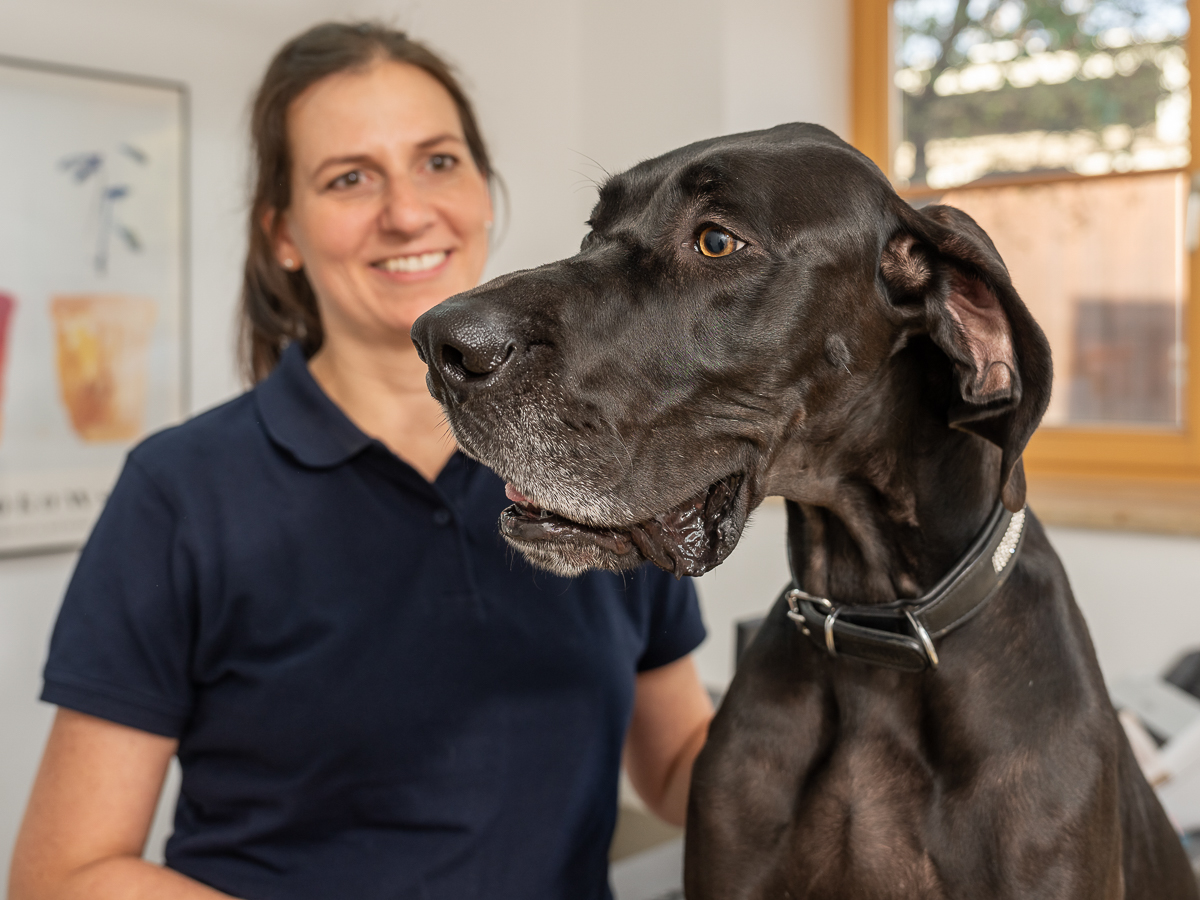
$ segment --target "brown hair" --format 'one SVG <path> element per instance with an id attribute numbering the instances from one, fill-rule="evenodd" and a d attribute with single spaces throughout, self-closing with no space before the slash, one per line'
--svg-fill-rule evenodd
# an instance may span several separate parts
<path id="1" fill-rule="evenodd" d="M 282 270 L 274 256 L 271 238 L 262 225 L 265 213 L 285 211 L 290 206 L 291 158 L 287 132 L 287 112 L 292 101 L 315 82 L 342 71 L 365 68 L 377 60 L 390 60 L 416 66 L 431 75 L 446 89 L 455 104 L 473 162 L 490 185 L 493 175 L 490 160 L 470 102 L 448 64 L 430 49 L 401 32 L 374 22 L 326 23 L 315 26 L 286 43 L 270 63 L 254 101 L 251 119 L 251 134 L 254 153 L 254 190 L 249 212 L 249 243 L 245 265 L 240 310 L 239 357 L 244 374 L 252 384 L 266 377 L 276 365 L 285 346 L 298 341 L 308 357 L 317 352 L 323 341 L 323 329 L 314 293 L 305 272 Z"/>

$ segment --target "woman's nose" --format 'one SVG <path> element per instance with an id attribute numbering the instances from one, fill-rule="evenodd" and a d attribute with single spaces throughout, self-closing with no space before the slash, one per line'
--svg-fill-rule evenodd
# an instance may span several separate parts
<path id="1" fill-rule="evenodd" d="M 394 178 L 389 180 L 380 222 L 386 230 L 398 232 L 406 237 L 417 236 L 429 227 L 436 217 L 435 211 L 419 185 L 407 178 Z"/>

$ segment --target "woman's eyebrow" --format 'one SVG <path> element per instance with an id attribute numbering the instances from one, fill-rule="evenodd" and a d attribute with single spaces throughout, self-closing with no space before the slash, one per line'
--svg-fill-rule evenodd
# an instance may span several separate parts
<path id="1" fill-rule="evenodd" d="M 416 145 L 420 149 L 427 149 L 438 144 L 449 141 L 461 144 L 465 143 L 463 138 L 453 133 L 443 133 L 422 141 Z"/>
<path id="2" fill-rule="evenodd" d="M 320 163 L 314 171 L 314 175 L 318 175 L 326 169 L 333 166 L 372 164 L 372 158 L 368 155 L 362 155 L 360 154 L 328 158 Z"/>
<path id="3" fill-rule="evenodd" d="M 332 157 L 321 162 L 314 171 L 314 175 L 318 175 L 326 169 L 335 166 L 373 164 L 373 158 L 366 154 L 353 154 L 344 156 Z M 425 150 L 445 142 L 452 142 L 460 144 L 465 144 L 464 138 L 452 133 L 442 133 L 426 139 L 415 145 L 418 150 Z"/>

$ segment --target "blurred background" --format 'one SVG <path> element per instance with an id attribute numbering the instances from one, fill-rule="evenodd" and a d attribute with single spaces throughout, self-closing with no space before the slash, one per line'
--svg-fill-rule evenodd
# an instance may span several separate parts
<path id="1" fill-rule="evenodd" d="M 488 277 L 574 253 L 604 174 L 693 140 L 793 121 L 819 122 L 852 141 L 879 164 L 913 205 L 946 201 L 970 211 L 992 235 L 1024 298 L 1052 340 L 1057 372 L 1050 414 L 1027 456 L 1031 506 L 1050 526 L 1109 679 L 1165 671 L 1184 650 L 1200 644 L 1200 393 L 1190 389 L 1200 354 L 1188 349 L 1200 333 L 1187 301 L 1200 225 L 1200 195 L 1192 194 L 1189 77 L 1190 20 L 1187 0 L 806 0 L 607 0 L 395 0 L 388 2 L 294 0 L 0 0 L 0 54 L 183 82 L 188 93 L 186 396 L 184 413 L 201 411 L 238 393 L 232 330 L 244 247 L 247 102 L 270 54 L 286 39 L 323 18 L 379 17 L 427 41 L 457 64 L 474 99 L 509 197 Z M 6 883 L 8 856 L 52 713 L 36 700 L 49 630 L 76 555 L 60 552 L 0 557 L 0 884 Z M 710 636 L 698 655 L 702 678 L 719 694 L 733 673 L 735 623 L 765 612 L 786 582 L 782 504 L 771 500 L 759 510 L 735 555 L 698 583 Z M 0 145 L 18 138 L 0 122 Z"/>

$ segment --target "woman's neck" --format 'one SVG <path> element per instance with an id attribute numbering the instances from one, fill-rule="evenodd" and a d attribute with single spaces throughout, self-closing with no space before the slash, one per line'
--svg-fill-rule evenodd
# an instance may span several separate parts
<path id="1" fill-rule="evenodd" d="M 394 453 L 414 467 L 425 479 L 433 481 L 457 448 L 445 425 L 441 408 L 428 392 L 425 380 L 427 368 L 420 360 L 410 342 L 406 339 L 399 343 L 362 345 L 343 340 L 328 340 L 308 363 L 310 372 L 322 389 L 364 433 L 381 441 Z"/>

